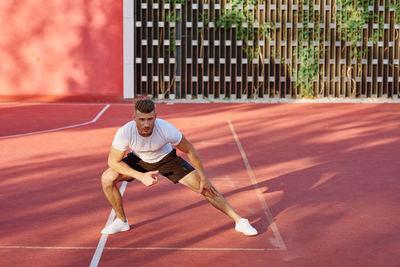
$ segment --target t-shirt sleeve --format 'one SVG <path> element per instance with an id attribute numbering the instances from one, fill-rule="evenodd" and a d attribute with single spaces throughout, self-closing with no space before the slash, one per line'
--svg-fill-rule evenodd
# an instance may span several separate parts
<path id="1" fill-rule="evenodd" d="M 171 145 L 175 146 L 179 144 L 182 138 L 182 134 L 176 127 L 171 124 L 167 122 L 165 122 L 164 129 L 165 136 L 167 140 Z"/>
<path id="2" fill-rule="evenodd" d="M 112 145 L 115 149 L 122 151 L 124 151 L 128 148 L 129 144 L 129 139 L 124 128 L 122 126 L 117 132 L 114 138 Z"/>

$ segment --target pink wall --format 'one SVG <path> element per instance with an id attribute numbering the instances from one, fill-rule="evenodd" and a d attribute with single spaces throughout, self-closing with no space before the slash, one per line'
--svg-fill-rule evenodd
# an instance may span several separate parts
<path id="1" fill-rule="evenodd" d="M 117 95 L 122 97 L 123 89 L 123 21 L 122 0 L 69 0 L 65 1 L 43 0 L 9 0 L 0 2 L 0 95 L 51 95 L 60 96 Z"/>

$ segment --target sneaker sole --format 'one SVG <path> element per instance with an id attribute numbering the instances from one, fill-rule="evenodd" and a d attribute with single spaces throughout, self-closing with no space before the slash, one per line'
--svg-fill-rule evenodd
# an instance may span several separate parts
<path id="1" fill-rule="evenodd" d="M 258 233 L 254 234 L 247 234 L 241 231 L 236 231 L 239 233 L 241 233 L 245 235 L 246 236 L 252 236 L 253 237 L 258 235 Z"/>
<path id="2" fill-rule="evenodd" d="M 101 234 L 114 234 L 126 231 L 129 231 L 130 229 L 129 227 L 128 229 L 124 229 L 117 232 L 109 233 L 108 233 L 101 231 Z"/>
<path id="3" fill-rule="evenodd" d="M 247 234 L 244 232 L 237 229 L 235 229 L 236 231 L 243 234 L 247 236 L 257 236 L 258 234 L 258 232 L 254 234 Z"/>

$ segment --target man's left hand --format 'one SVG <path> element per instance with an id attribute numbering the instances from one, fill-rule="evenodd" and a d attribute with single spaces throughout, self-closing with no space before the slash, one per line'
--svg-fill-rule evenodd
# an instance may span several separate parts
<path id="1" fill-rule="evenodd" d="M 200 178 L 199 193 L 204 195 L 205 191 L 210 191 L 211 193 L 211 185 L 208 179 L 204 177 Z"/>

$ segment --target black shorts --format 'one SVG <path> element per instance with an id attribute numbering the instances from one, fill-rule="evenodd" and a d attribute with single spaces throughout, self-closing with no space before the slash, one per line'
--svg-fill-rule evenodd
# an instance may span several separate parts
<path id="1" fill-rule="evenodd" d="M 170 180 L 175 183 L 194 170 L 195 170 L 189 163 L 182 158 L 176 155 L 176 151 L 174 148 L 172 151 L 159 161 L 155 163 L 149 163 L 145 162 L 138 157 L 133 153 L 129 153 L 122 161 L 128 164 L 132 168 L 140 172 L 145 172 L 158 170 L 160 174 L 164 175 Z M 131 179 L 127 181 L 130 182 L 135 179 Z"/>

